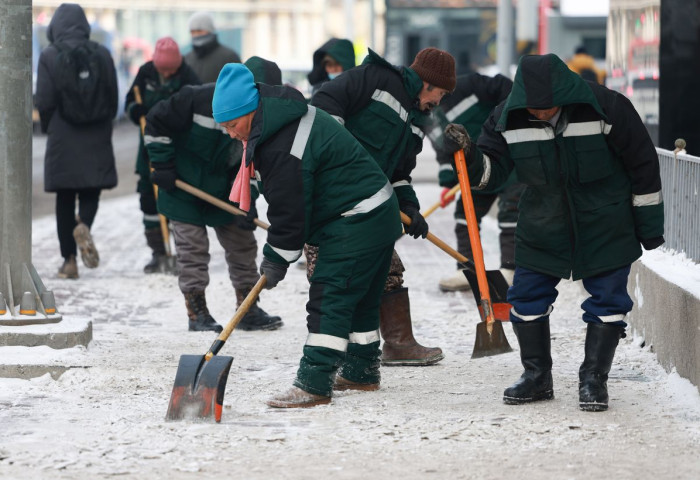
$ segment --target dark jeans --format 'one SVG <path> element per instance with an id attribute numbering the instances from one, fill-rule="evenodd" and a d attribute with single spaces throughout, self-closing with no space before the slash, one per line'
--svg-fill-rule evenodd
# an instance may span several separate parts
<path id="1" fill-rule="evenodd" d="M 77 249 L 75 241 L 73 237 L 73 231 L 77 224 L 75 211 L 76 201 L 76 196 L 78 201 L 78 215 L 81 221 L 90 228 L 93 223 L 97 211 L 101 189 L 96 188 L 92 189 L 77 189 L 73 190 L 65 189 L 56 191 L 56 215 L 58 238 L 62 257 L 66 259 L 71 255 L 77 255 Z"/>

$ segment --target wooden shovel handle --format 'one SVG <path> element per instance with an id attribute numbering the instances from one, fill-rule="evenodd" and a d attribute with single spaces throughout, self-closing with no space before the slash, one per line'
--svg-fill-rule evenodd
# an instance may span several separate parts
<path id="1" fill-rule="evenodd" d="M 176 179 L 175 184 L 177 187 L 209 203 L 235 215 L 246 216 L 247 212 L 238 208 L 215 197 L 197 188 L 192 186 L 181 180 Z M 256 218 L 253 220 L 254 224 L 268 231 L 270 225 Z"/>
<path id="2" fill-rule="evenodd" d="M 495 320 L 487 279 L 482 247 L 479 232 L 467 169 L 464 151 L 461 149 L 454 153 L 454 158 L 462 196 L 462 200 L 465 212 L 470 241 L 476 272 L 483 311 L 489 335 L 492 333 L 492 325 Z"/>
<path id="3" fill-rule="evenodd" d="M 458 261 L 465 264 L 473 270 L 473 265 L 472 261 L 457 251 L 455 250 L 442 240 L 433 234 L 429 232 L 426 237 L 426 239 L 448 254 Z M 409 216 L 402 212 L 400 212 L 402 224 L 411 225 L 411 220 Z"/>
<path id="4" fill-rule="evenodd" d="M 133 88 L 135 102 L 138 104 L 142 104 L 142 98 L 141 96 L 139 87 L 136 85 L 134 85 Z M 142 115 L 139 119 L 140 126 L 142 135 L 145 135 L 146 120 L 145 116 Z"/>
<path id="5" fill-rule="evenodd" d="M 430 215 L 436 210 L 441 207 L 442 202 L 438 201 L 424 212 L 422 214 L 423 217 L 426 218 Z M 454 197 L 460 188 L 459 184 L 454 186 L 451 190 L 449 190 L 445 196 L 447 198 Z"/>
<path id="6" fill-rule="evenodd" d="M 219 352 L 233 331 L 251 307 L 256 302 L 259 295 L 266 283 L 266 277 L 263 273 L 257 283 L 253 286 L 251 290 L 238 308 L 233 316 L 213 343 L 209 350 L 205 355 L 205 360 L 208 361 Z"/>

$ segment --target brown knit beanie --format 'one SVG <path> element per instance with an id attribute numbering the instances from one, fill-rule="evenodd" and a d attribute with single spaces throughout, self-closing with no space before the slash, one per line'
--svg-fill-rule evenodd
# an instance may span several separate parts
<path id="1" fill-rule="evenodd" d="M 437 87 L 445 89 L 451 92 L 455 89 L 456 83 L 456 74 L 455 61 L 452 55 L 444 51 L 432 47 L 428 47 L 418 52 L 413 62 L 410 66 L 419 76 L 424 81 Z"/>

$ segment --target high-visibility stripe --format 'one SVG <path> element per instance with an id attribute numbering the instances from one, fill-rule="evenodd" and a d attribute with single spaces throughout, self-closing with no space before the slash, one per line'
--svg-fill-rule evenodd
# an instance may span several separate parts
<path id="1" fill-rule="evenodd" d="M 422 139 L 426 136 L 425 135 L 423 131 L 418 127 L 414 125 L 411 125 L 411 129 L 413 133 L 414 134 L 418 136 Z"/>
<path id="2" fill-rule="evenodd" d="M 446 113 L 446 118 L 451 122 L 459 116 L 478 102 L 478 98 L 474 93 L 462 100 Z"/>
<path id="3" fill-rule="evenodd" d="M 405 123 L 408 119 L 408 112 L 404 109 L 399 101 L 388 92 L 376 88 L 372 96 L 373 100 L 383 103 L 393 109 Z"/>
<path id="4" fill-rule="evenodd" d="M 545 313 L 534 315 L 523 315 L 518 313 L 515 308 L 511 308 L 510 313 L 516 317 L 524 321 L 533 321 L 550 314 L 553 310 L 553 307 L 550 305 Z"/>
<path id="5" fill-rule="evenodd" d="M 270 248 L 288 262 L 291 263 L 297 260 L 301 256 L 302 250 L 295 250 L 295 251 L 280 249 L 270 245 Z"/>
<path id="6" fill-rule="evenodd" d="M 491 161 L 489 157 L 485 154 L 483 154 L 483 173 L 479 183 L 474 189 L 479 190 L 486 188 L 490 178 L 491 170 Z"/>
<path id="7" fill-rule="evenodd" d="M 316 108 L 312 106 L 308 106 L 307 113 L 302 116 L 294 139 L 290 154 L 296 158 L 301 159 L 305 150 L 309 138 L 316 113 Z"/>
<path id="8" fill-rule="evenodd" d="M 615 322 L 624 321 L 626 314 L 612 314 L 614 315 L 610 315 L 604 316 L 596 315 L 602 322 L 606 323 L 610 323 Z"/>
<path id="9" fill-rule="evenodd" d="M 361 332 L 351 332 L 349 336 L 349 343 L 353 343 L 363 345 L 368 345 L 372 343 L 379 342 L 380 338 L 379 330 L 373 330 L 375 331 Z"/>
<path id="10" fill-rule="evenodd" d="M 551 140 L 555 138 L 554 130 L 550 128 L 525 128 L 523 129 L 509 130 L 502 132 L 502 134 L 508 144 L 520 143 L 524 142 L 535 141 Z"/>
<path id="11" fill-rule="evenodd" d="M 172 139 L 168 137 L 164 136 L 155 137 L 150 135 L 144 135 L 144 144 L 147 145 L 151 144 L 151 143 L 170 144 L 172 143 Z"/>
<path id="12" fill-rule="evenodd" d="M 640 207 L 645 206 L 658 205 L 663 203 L 662 190 L 654 193 L 639 195 L 632 195 L 632 202 L 634 207 Z"/>
<path id="13" fill-rule="evenodd" d="M 439 167 L 439 171 L 441 172 L 447 170 L 451 172 L 455 171 L 454 170 L 451 164 L 441 164 Z"/>
<path id="14" fill-rule="evenodd" d="M 144 214 L 143 216 L 143 220 L 147 221 L 158 222 L 160 218 L 158 214 Z"/>
<path id="15" fill-rule="evenodd" d="M 466 226 L 467 224 L 466 219 L 462 218 L 458 218 L 460 219 L 456 219 L 455 221 L 457 224 L 464 225 Z"/>
<path id="16" fill-rule="evenodd" d="M 516 228 L 517 226 L 517 222 L 499 222 L 498 224 L 499 228 Z"/>
<path id="17" fill-rule="evenodd" d="M 226 132 L 226 129 L 216 122 L 212 117 L 208 117 L 200 114 L 193 114 L 193 123 L 194 123 L 204 128 L 214 130 L 218 130 Z"/>
<path id="18" fill-rule="evenodd" d="M 569 123 L 562 133 L 563 137 L 585 136 L 599 134 L 608 134 L 612 126 L 606 123 L 602 120 L 597 121 Z"/>
<path id="19" fill-rule="evenodd" d="M 443 128 L 440 126 L 436 126 L 438 127 L 433 128 L 428 135 L 431 140 L 436 141 L 443 135 Z"/>
<path id="20" fill-rule="evenodd" d="M 305 345 L 315 347 L 324 347 L 343 352 L 347 351 L 348 340 L 330 335 L 314 333 L 309 333 Z"/>
<path id="21" fill-rule="evenodd" d="M 393 183 L 392 186 L 395 189 L 399 187 L 410 186 L 410 183 L 406 180 L 400 180 L 398 181 Z"/>
<path id="22" fill-rule="evenodd" d="M 342 125 L 346 124 L 345 123 L 344 117 L 343 119 L 342 117 L 335 115 L 331 115 L 333 119 L 334 118 L 337 121 Z"/>
<path id="23" fill-rule="evenodd" d="M 387 201 L 391 196 L 393 192 L 391 184 L 388 181 L 380 190 L 370 197 L 361 201 L 351 209 L 341 214 L 341 216 L 345 217 L 369 212 L 370 211 Z"/>

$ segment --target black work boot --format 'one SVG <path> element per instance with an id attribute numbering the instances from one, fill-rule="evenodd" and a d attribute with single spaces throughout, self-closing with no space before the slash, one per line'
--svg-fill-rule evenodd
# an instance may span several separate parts
<path id="1" fill-rule="evenodd" d="M 284 324 L 279 316 L 271 316 L 258 306 L 259 298 L 256 298 L 256 302 L 252 305 L 244 317 L 243 317 L 236 328 L 247 331 L 260 330 L 274 330 L 279 328 Z M 251 291 L 252 287 L 248 287 L 243 289 L 236 289 L 237 307 L 239 307 Z"/>
<path id="2" fill-rule="evenodd" d="M 200 292 L 192 292 L 184 293 L 189 321 L 189 331 L 213 331 L 218 333 L 222 331 L 223 327 L 217 323 L 209 313 L 206 303 L 205 293 L 202 291 Z"/>
<path id="3" fill-rule="evenodd" d="M 503 400 L 505 404 L 514 405 L 527 403 L 536 401 L 554 399 L 553 384 L 551 372 L 552 364 L 549 319 L 545 321 L 511 323 L 516 334 L 520 348 L 521 362 L 525 370 L 518 381 L 504 391 Z"/>
<path id="4" fill-rule="evenodd" d="M 143 271 L 148 274 L 163 272 L 163 267 L 166 261 L 166 251 L 160 226 L 146 229 L 145 233 L 147 244 L 153 252 L 151 260 L 144 266 Z"/>
<path id="5" fill-rule="evenodd" d="M 624 327 L 600 323 L 588 323 L 585 345 L 585 357 L 579 371 L 579 406 L 582 411 L 604 411 L 608 409 L 609 398 L 607 388 L 608 374 L 611 368 L 616 348 L 620 338 L 625 338 Z"/>

